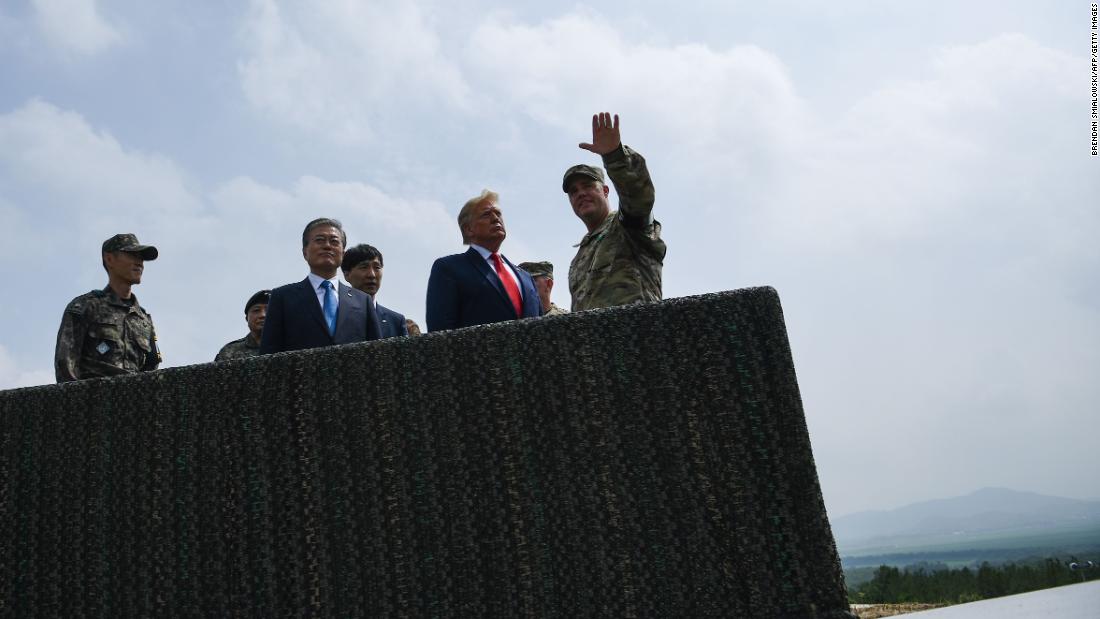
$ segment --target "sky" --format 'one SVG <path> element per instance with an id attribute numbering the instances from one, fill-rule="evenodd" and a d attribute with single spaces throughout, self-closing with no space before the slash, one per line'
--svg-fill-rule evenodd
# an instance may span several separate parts
<path id="1" fill-rule="evenodd" d="M 780 293 L 819 476 L 830 515 L 889 508 L 992 486 L 1100 500 L 1100 157 L 1090 155 L 1090 3 L 842 1 L 779 2 L 614 0 L 599 3 L 309 0 L 281 1 L 4 0 L 0 7 L 0 278 L 7 282 L 0 309 L 0 389 L 53 383 L 52 358 L 61 311 L 73 297 L 106 284 L 98 253 L 103 239 L 127 231 L 161 250 L 134 291 L 154 318 L 166 368 L 210 361 L 223 344 L 246 334 L 242 304 L 254 292 L 304 278 L 299 236 L 306 221 L 323 216 L 342 220 L 351 243 L 368 242 L 383 251 L 386 267 L 379 301 L 423 324 L 425 284 L 434 258 L 464 250 L 455 219 L 462 202 L 488 188 L 499 192 L 509 236 L 501 250 L 514 261 L 551 260 L 559 277 L 552 299 L 568 308 L 567 266 L 584 231 L 560 188 L 561 173 L 574 163 L 600 163 L 576 144 L 590 140 L 593 112 L 619 113 L 623 141 L 646 157 L 656 190 L 655 216 L 663 225 L 665 298 L 769 284 Z"/>

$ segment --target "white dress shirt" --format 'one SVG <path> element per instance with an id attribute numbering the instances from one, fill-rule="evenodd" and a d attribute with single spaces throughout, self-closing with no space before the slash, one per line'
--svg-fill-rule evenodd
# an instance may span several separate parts
<path id="1" fill-rule="evenodd" d="M 321 283 L 326 280 L 320 276 L 310 272 L 308 278 L 313 288 L 323 313 L 324 307 L 324 301 L 325 291 Z M 336 308 L 338 309 L 340 298 L 339 279 L 335 276 L 328 280 L 332 283 L 333 287 L 334 296 L 336 300 Z"/>
<path id="2" fill-rule="evenodd" d="M 491 257 L 492 252 L 487 249 L 476 244 L 469 245 L 478 252 L 488 264 L 491 270 L 496 274 L 496 267 L 494 262 Z M 501 263 L 503 264 L 505 272 L 509 274 L 514 282 L 522 297 L 523 289 L 518 277 L 507 261 L 506 262 L 501 254 Z"/>

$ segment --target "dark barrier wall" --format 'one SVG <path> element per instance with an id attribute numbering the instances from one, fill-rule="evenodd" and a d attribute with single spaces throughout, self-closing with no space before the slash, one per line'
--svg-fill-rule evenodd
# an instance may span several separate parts
<path id="1" fill-rule="evenodd" d="M 444 333 L 0 393 L 0 616 L 176 617 L 183 616 L 740 617 L 839 617 L 848 612 L 841 572 L 818 483 L 778 298 L 773 289 L 762 288 Z"/>

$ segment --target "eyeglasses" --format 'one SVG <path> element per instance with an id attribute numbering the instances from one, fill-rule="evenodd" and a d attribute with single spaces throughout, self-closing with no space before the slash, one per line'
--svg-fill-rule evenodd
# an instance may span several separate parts
<path id="1" fill-rule="evenodd" d="M 341 237 L 336 235 L 326 236 L 322 235 L 312 236 L 311 243 L 318 245 L 333 245 L 342 246 L 343 242 Z"/>

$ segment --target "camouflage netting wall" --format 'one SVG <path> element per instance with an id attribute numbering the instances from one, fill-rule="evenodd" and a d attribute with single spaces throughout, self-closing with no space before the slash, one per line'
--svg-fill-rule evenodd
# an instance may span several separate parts
<path id="1" fill-rule="evenodd" d="M 778 298 L 765 288 L 401 339 L 0 393 L 0 616 L 370 616 L 559 617 L 844 616 L 848 608 L 839 563 L 821 497 Z"/>

